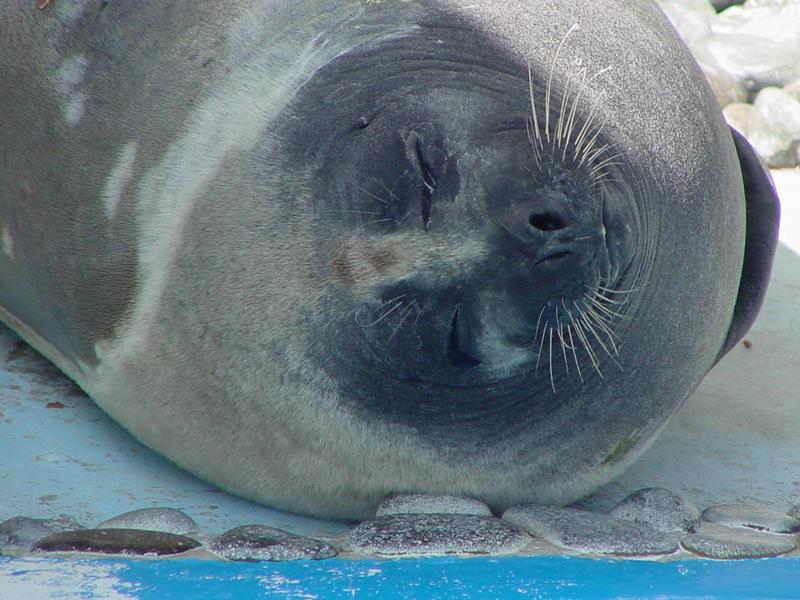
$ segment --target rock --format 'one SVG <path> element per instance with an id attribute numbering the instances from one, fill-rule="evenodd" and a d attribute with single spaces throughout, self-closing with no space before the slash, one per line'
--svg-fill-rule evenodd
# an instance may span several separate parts
<path id="1" fill-rule="evenodd" d="M 774 533 L 787 534 L 800 532 L 800 520 L 775 510 L 767 506 L 755 504 L 728 504 L 708 507 L 703 512 L 701 516 L 703 521 L 714 523 L 725 526 L 745 528 Z"/>
<path id="2" fill-rule="evenodd" d="M 389 497 L 383 500 L 376 512 L 376 516 L 381 516 L 397 514 L 466 514 L 492 516 L 491 511 L 487 505 L 479 500 L 467 497 L 457 496 L 432 496 L 420 494 L 404 494 Z"/>
<path id="3" fill-rule="evenodd" d="M 723 110 L 723 114 L 728 124 L 746 137 L 749 135 L 750 125 L 750 120 L 753 109 L 753 105 L 737 102 L 727 105 Z"/>
<path id="4" fill-rule="evenodd" d="M 229 530 L 212 541 L 209 548 L 212 552 L 229 560 L 240 561 L 266 561 L 319 560 L 333 557 L 337 555 L 337 550 L 326 543 L 309 538 L 298 536 L 282 530 L 261 525 L 245 525 Z"/>
<path id="5" fill-rule="evenodd" d="M 167 555 L 180 553 L 200 546 L 199 542 L 188 537 L 169 533 L 131 529 L 85 529 L 87 530 L 68 531 L 50 535 L 38 541 L 33 547 L 33 551 L 50 552 L 89 552 L 96 553 L 142 555 L 148 554 L 159 555 Z"/>
<path id="6" fill-rule="evenodd" d="M 26 517 L 15 517 L 0 523 L 0 548 L 12 549 L 25 551 L 30 549 L 37 540 L 52 534 L 71 530 L 82 529 L 82 525 L 67 515 L 61 515 L 56 519 L 38 519 Z"/>
<path id="7" fill-rule="evenodd" d="M 711 0 L 711 4 L 716 11 L 720 12 L 732 6 L 742 4 L 745 0 Z"/>
<path id="8" fill-rule="evenodd" d="M 800 101 L 779 88 L 766 88 L 759 93 L 753 106 L 749 122 L 749 134 L 748 139 L 769 166 L 775 168 L 796 166 L 796 156 L 800 140 Z"/>
<path id="9" fill-rule="evenodd" d="M 198 532 L 199 528 L 194 520 L 181 511 L 170 508 L 146 508 L 127 512 L 100 523 L 95 528 L 100 529 L 137 529 L 185 535 Z"/>
<path id="10" fill-rule="evenodd" d="M 678 543 L 673 537 L 648 526 L 597 513 L 593 513 L 567 508 L 532 505 L 521 505 L 507 509 L 501 518 L 524 529 L 533 535 L 540 537 L 558 546 L 583 553 L 628 556 L 644 556 L 670 554 L 677 551 Z"/>
<path id="11" fill-rule="evenodd" d="M 785 92 L 800 102 L 800 79 L 784 86 L 783 91 Z"/>
<path id="12" fill-rule="evenodd" d="M 700 512 L 694 505 L 684 498 L 668 490 L 661 488 L 646 488 L 637 491 L 627 497 L 618 504 L 609 512 L 609 516 L 649 526 L 661 532 L 691 532 L 696 528 L 700 519 Z"/>
<path id="13" fill-rule="evenodd" d="M 702 526 L 699 531 L 686 537 L 681 540 L 681 546 L 687 551 L 702 557 L 717 559 L 746 559 L 772 557 L 788 553 L 796 547 L 794 536 L 783 536 L 766 533 L 726 527 L 718 525 L 709 524 Z"/>
<path id="14" fill-rule="evenodd" d="M 717 15 L 710 3 L 706 0 L 659 0 L 659 5 L 686 43 L 690 44 L 711 34 L 711 22 Z"/>
<path id="15" fill-rule="evenodd" d="M 780 87 L 800 78 L 800 13 L 796 3 L 782 1 L 755 4 L 749 2 L 742 6 L 731 7 L 720 14 L 711 24 L 713 34 L 702 42 L 716 55 L 722 67 L 742 81 L 753 92 L 768 86 Z"/>
<path id="16" fill-rule="evenodd" d="M 749 93 L 744 84 L 738 78 L 723 67 L 716 55 L 707 48 L 707 43 L 702 41 L 689 47 L 710 85 L 719 105 L 723 107 L 733 103 L 745 102 L 749 97 Z"/>
<path id="17" fill-rule="evenodd" d="M 510 524 L 495 518 L 477 515 L 453 514 L 398 514 L 383 516 L 359 524 L 348 534 L 347 545 L 355 553 L 389 556 L 471 555 L 480 554 L 491 555 L 517 553 L 532 541 L 526 533 Z"/>

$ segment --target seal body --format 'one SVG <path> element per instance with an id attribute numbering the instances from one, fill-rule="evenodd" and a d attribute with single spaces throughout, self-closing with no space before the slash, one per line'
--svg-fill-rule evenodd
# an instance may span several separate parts
<path id="1" fill-rule="evenodd" d="M 716 361 L 746 331 L 761 303 L 776 242 L 777 204 L 768 176 L 743 138 L 732 138 L 696 65 L 659 10 L 651 3 L 429 0 L 268 0 L 226 3 L 58 1 L 42 12 L 24 2 L 0 10 L 0 157 L 0 302 L 4 321 L 66 372 L 109 414 L 145 443 L 185 468 L 235 493 L 291 511 L 328 517 L 362 518 L 391 492 L 457 493 L 480 497 L 498 508 L 525 501 L 568 503 L 610 479 L 643 450 Z"/>

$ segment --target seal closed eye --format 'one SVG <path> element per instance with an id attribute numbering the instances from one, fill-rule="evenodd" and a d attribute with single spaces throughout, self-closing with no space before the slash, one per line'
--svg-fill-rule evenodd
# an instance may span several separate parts
<path id="1" fill-rule="evenodd" d="M 96 14 L 87 2 L 69 19 L 24 4 L 6 10 L 15 42 L 1 47 L 0 184 L 0 303 L 2 319 L 73 378 L 99 405 L 140 440 L 188 470 L 237 494 L 283 509 L 325 517 L 364 518 L 390 493 L 407 491 L 477 496 L 498 509 L 521 502 L 568 503 L 609 480 L 640 454 L 712 366 L 745 333 L 761 304 L 776 243 L 778 206 L 768 174 L 744 139 L 730 133 L 699 69 L 658 8 L 648 3 L 517 0 L 487 1 L 263 0 L 216 5 L 180 1 L 135 8 L 112 2 Z"/>

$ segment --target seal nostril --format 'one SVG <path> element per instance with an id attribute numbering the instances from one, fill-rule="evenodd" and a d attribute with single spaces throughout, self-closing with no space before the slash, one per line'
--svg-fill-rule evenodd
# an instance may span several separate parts
<path id="1" fill-rule="evenodd" d="M 533 227 L 542 231 L 554 231 L 564 229 L 567 225 L 564 219 L 555 213 L 545 212 L 532 214 L 529 219 L 529 224 Z"/>

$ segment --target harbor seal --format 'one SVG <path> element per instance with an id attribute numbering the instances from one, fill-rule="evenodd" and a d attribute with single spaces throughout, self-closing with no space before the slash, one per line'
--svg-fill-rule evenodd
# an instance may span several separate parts
<path id="1" fill-rule="evenodd" d="M 105 411 L 142 441 L 184 468 L 235 493 L 282 509 L 332 518 L 363 518 L 394 491 L 477 496 L 497 509 L 521 502 L 568 503 L 610 479 L 644 449 L 723 353 L 732 347 L 754 319 L 764 292 L 776 243 L 777 201 L 767 173 L 745 140 L 730 133 L 696 64 L 655 4 L 623 1 L 279 0 L 217 4 L 182 1 L 153 3 L 59 0 L 40 12 L 30 2 L 4 7 L 0 49 L 0 228 L 0 304 L 4 321 L 78 383 Z"/>

